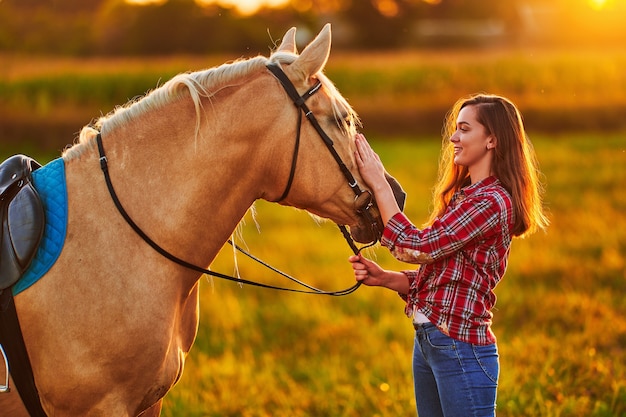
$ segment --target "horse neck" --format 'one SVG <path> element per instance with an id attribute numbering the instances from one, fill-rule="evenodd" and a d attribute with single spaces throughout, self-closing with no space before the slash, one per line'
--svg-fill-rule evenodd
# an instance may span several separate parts
<path id="1" fill-rule="evenodd" d="M 104 138 L 111 176 L 117 193 L 124 206 L 134 220 L 157 242 L 164 248 L 176 248 L 176 255 L 190 262 L 205 265 L 212 260 L 251 205 L 258 197 L 258 182 L 264 175 L 254 175 L 250 168 L 249 156 L 241 142 L 235 139 L 231 122 L 217 120 L 223 117 L 221 110 L 215 108 L 215 120 L 208 120 L 201 130 L 200 134 L 196 135 L 196 112 L 189 100 L 182 100 L 145 116 L 136 122 L 107 134 Z"/>

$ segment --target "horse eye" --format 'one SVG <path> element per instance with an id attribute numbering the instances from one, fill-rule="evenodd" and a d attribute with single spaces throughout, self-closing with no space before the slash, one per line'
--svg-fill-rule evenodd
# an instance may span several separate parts
<path id="1" fill-rule="evenodd" d="M 340 126 L 348 126 L 348 127 L 352 126 L 352 125 L 354 121 L 352 115 L 346 112 L 347 113 L 343 113 L 338 117 L 337 121 Z"/>

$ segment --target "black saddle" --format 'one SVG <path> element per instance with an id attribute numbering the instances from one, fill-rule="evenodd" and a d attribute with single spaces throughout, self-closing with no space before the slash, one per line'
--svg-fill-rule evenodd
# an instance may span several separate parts
<path id="1" fill-rule="evenodd" d="M 45 217 L 43 205 L 32 183 L 32 172 L 42 166 L 33 159 L 23 155 L 14 155 L 0 164 L 0 293 L 5 289 L 15 284 L 31 263 L 41 240 L 45 226 Z"/>

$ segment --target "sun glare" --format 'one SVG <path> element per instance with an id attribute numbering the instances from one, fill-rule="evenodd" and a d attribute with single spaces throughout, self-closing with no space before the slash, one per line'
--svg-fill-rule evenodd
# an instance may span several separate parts
<path id="1" fill-rule="evenodd" d="M 592 8 L 596 10 L 599 10 L 603 8 L 606 4 L 607 0 L 589 0 L 589 2 Z"/>
<path id="2" fill-rule="evenodd" d="M 125 3 L 141 5 L 160 4 L 163 3 L 167 0 L 124 0 L 127 2 Z"/>
<path id="3" fill-rule="evenodd" d="M 261 8 L 265 6 L 274 7 L 282 6 L 288 3 L 289 0 L 196 0 L 200 3 L 207 4 L 214 4 L 216 3 L 224 6 L 235 7 L 241 14 L 248 15 L 253 14 Z M 153 4 L 158 4 L 163 3 L 168 0 L 125 0 L 127 3 L 144 5 Z"/>
<path id="4" fill-rule="evenodd" d="M 375 6 L 381 14 L 387 17 L 394 17 L 398 14 L 399 10 L 398 4 L 393 0 L 374 0 L 374 4 Z"/>
<path id="5" fill-rule="evenodd" d="M 245 15 L 249 15 L 253 14 L 263 6 L 276 7 L 281 6 L 287 4 L 288 0 L 200 0 L 198 2 L 207 4 L 216 3 L 226 6 L 236 7 L 239 12 Z"/>

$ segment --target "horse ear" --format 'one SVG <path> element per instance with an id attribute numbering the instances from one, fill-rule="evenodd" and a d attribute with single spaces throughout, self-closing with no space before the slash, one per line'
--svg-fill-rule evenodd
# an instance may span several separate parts
<path id="1" fill-rule="evenodd" d="M 297 55 L 296 42 L 295 36 L 296 34 L 296 28 L 292 26 L 285 34 L 281 42 L 281 43 L 276 52 L 289 52 Z"/>
<path id="2" fill-rule="evenodd" d="M 328 22 L 323 28 L 314 40 L 308 45 L 306 47 L 300 55 L 289 67 L 297 71 L 300 76 L 304 79 L 306 79 L 322 70 L 325 66 L 330 54 L 331 44 L 331 26 Z"/>

